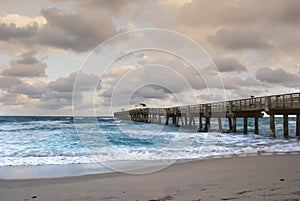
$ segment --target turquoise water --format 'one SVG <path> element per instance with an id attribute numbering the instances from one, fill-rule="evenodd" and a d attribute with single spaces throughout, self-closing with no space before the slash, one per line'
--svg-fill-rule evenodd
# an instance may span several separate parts
<path id="1" fill-rule="evenodd" d="M 249 119 L 248 135 L 241 133 L 221 133 L 217 132 L 205 133 L 198 133 L 191 129 L 181 127 L 139 123 L 118 120 L 111 117 L 78 117 L 74 119 L 73 117 L 0 117 L 0 166 L 25 166 L 73 164 L 93 164 L 101 162 L 124 161 L 174 160 L 183 159 L 201 159 L 209 157 L 217 157 L 235 155 L 245 155 L 291 152 L 300 152 L 300 142 L 295 136 L 295 118 L 290 116 L 289 123 L 289 131 L 291 138 L 287 139 L 282 138 L 282 117 L 276 117 L 276 132 L 277 138 L 269 138 L 269 118 L 261 118 L 259 124 L 260 135 L 254 135 L 254 124 L 253 119 Z M 243 120 L 238 118 L 237 125 L 237 129 L 243 132 Z M 212 119 L 212 127 L 218 128 L 217 121 Z M 224 120 L 224 128 L 228 127 L 227 122 Z"/>

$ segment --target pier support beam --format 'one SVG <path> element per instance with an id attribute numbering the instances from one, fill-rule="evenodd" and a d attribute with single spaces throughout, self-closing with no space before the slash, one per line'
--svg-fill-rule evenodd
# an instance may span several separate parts
<path id="1" fill-rule="evenodd" d="M 176 124 L 176 116 L 172 116 L 172 124 Z"/>
<path id="2" fill-rule="evenodd" d="M 300 137 L 300 114 L 297 114 L 296 119 L 296 136 Z"/>
<path id="3" fill-rule="evenodd" d="M 259 118 L 257 117 L 255 117 L 255 123 L 254 121 L 255 125 L 254 133 L 257 134 L 259 133 Z"/>
<path id="4" fill-rule="evenodd" d="M 283 117 L 283 125 L 284 129 L 283 127 L 284 131 L 284 138 L 288 138 L 288 122 L 289 124 L 288 118 L 288 114 L 284 114 Z"/>
<path id="5" fill-rule="evenodd" d="M 207 132 L 210 127 L 210 119 L 211 118 L 207 117 L 205 119 L 205 129 Z"/>
<path id="6" fill-rule="evenodd" d="M 155 118 L 154 114 L 150 114 L 150 120 L 151 118 L 150 123 L 155 123 Z"/>
<path id="7" fill-rule="evenodd" d="M 202 113 L 200 113 L 199 116 L 199 128 L 202 129 L 203 128 L 202 119 Z"/>
<path id="8" fill-rule="evenodd" d="M 165 125 L 168 125 L 169 121 L 169 117 L 170 116 L 166 115 L 165 120 Z"/>
<path id="9" fill-rule="evenodd" d="M 234 132 L 235 134 L 236 130 L 236 117 L 233 117 L 232 120 L 232 132 Z"/>
<path id="10" fill-rule="evenodd" d="M 219 130 L 221 133 L 222 129 L 222 121 L 221 117 L 218 117 L 218 122 Z"/>
<path id="11" fill-rule="evenodd" d="M 184 124 L 187 125 L 188 125 L 187 113 L 185 113 L 184 116 Z"/>
<path id="12" fill-rule="evenodd" d="M 247 134 L 248 132 L 248 118 L 246 117 L 244 117 L 244 134 Z"/>
<path id="13" fill-rule="evenodd" d="M 274 114 L 270 114 L 270 135 L 271 137 L 275 137 L 275 115 Z"/>
<path id="14" fill-rule="evenodd" d="M 232 131 L 233 129 L 232 122 L 232 118 L 229 117 L 228 120 L 229 130 Z"/>
<path id="15" fill-rule="evenodd" d="M 195 119 L 193 115 L 192 118 L 192 122 L 193 126 L 197 125 L 195 123 Z"/>

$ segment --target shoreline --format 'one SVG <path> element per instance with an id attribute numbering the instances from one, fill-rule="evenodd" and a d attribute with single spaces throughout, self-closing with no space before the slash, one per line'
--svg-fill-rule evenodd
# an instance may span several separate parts
<path id="1" fill-rule="evenodd" d="M 0 180 L 0 200 L 6 201 L 11 200 L 83 200 L 137 200 L 141 201 L 158 200 L 162 201 L 173 200 L 180 200 L 184 201 L 189 200 L 237 200 L 300 200 L 300 154 L 286 154 L 284 155 L 273 155 L 265 156 L 261 155 L 248 157 L 241 157 L 221 158 L 206 160 L 191 161 L 182 163 L 177 163 L 159 171 L 148 174 L 143 174 L 137 175 L 122 173 L 116 173 L 94 174 L 75 177 L 71 177 L 44 179 L 12 180 Z"/>
<path id="2" fill-rule="evenodd" d="M 121 173 L 137 174 L 150 173 L 162 170 L 170 166 L 179 164 L 186 163 L 201 161 L 222 159 L 239 158 L 249 157 L 266 156 L 298 155 L 300 155 L 300 151 L 296 151 L 292 152 L 267 152 L 243 154 L 219 155 L 198 159 L 181 159 L 159 160 L 122 161 L 112 161 L 99 163 L 79 164 L 49 164 L 45 165 L 25 166 L 4 166 L 0 167 L 0 180 L 20 180 L 43 179 L 47 179 L 68 178 L 77 177 L 100 174 Z"/>

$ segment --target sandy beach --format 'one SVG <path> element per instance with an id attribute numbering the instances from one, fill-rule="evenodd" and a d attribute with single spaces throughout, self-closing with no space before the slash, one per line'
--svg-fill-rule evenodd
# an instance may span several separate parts
<path id="1" fill-rule="evenodd" d="M 101 174 L 67 178 L 24 180 L 0 180 L 0 201 L 27 201 L 31 200 L 54 201 L 81 200 L 94 201 L 98 200 L 115 201 L 156 201 L 165 201 L 169 200 L 184 201 L 217 200 L 300 200 L 300 155 L 287 154 L 289 155 L 258 156 L 226 158 L 197 161 L 173 165 L 161 171 L 149 174 L 136 175 L 120 173 Z"/>

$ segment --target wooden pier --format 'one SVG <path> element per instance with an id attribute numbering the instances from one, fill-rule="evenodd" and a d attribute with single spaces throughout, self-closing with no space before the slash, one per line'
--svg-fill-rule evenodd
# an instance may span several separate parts
<path id="1" fill-rule="evenodd" d="M 300 92 L 298 93 L 293 93 L 259 97 L 253 97 L 245 99 L 233 100 L 195 105 L 173 107 L 161 108 L 155 108 L 141 107 L 118 112 L 114 112 L 114 117 L 124 120 L 128 120 L 140 122 L 160 124 L 166 124 L 164 125 L 172 124 L 176 125 L 197 127 L 198 131 L 209 131 L 211 127 L 211 118 L 218 118 L 218 130 L 222 131 L 222 119 L 226 118 L 228 122 L 228 130 L 231 132 L 237 132 L 237 118 L 243 118 L 244 122 L 244 127 L 243 131 L 246 135 L 248 132 L 248 118 L 254 118 L 254 133 L 259 134 L 259 118 L 263 117 L 263 112 L 268 113 L 270 120 L 270 135 L 275 138 L 275 115 L 283 115 L 283 136 L 288 138 L 289 134 L 288 132 L 289 118 L 288 120 L 289 115 L 296 115 L 296 136 L 300 137 Z M 199 121 L 197 126 L 195 120 L 197 117 Z"/>

